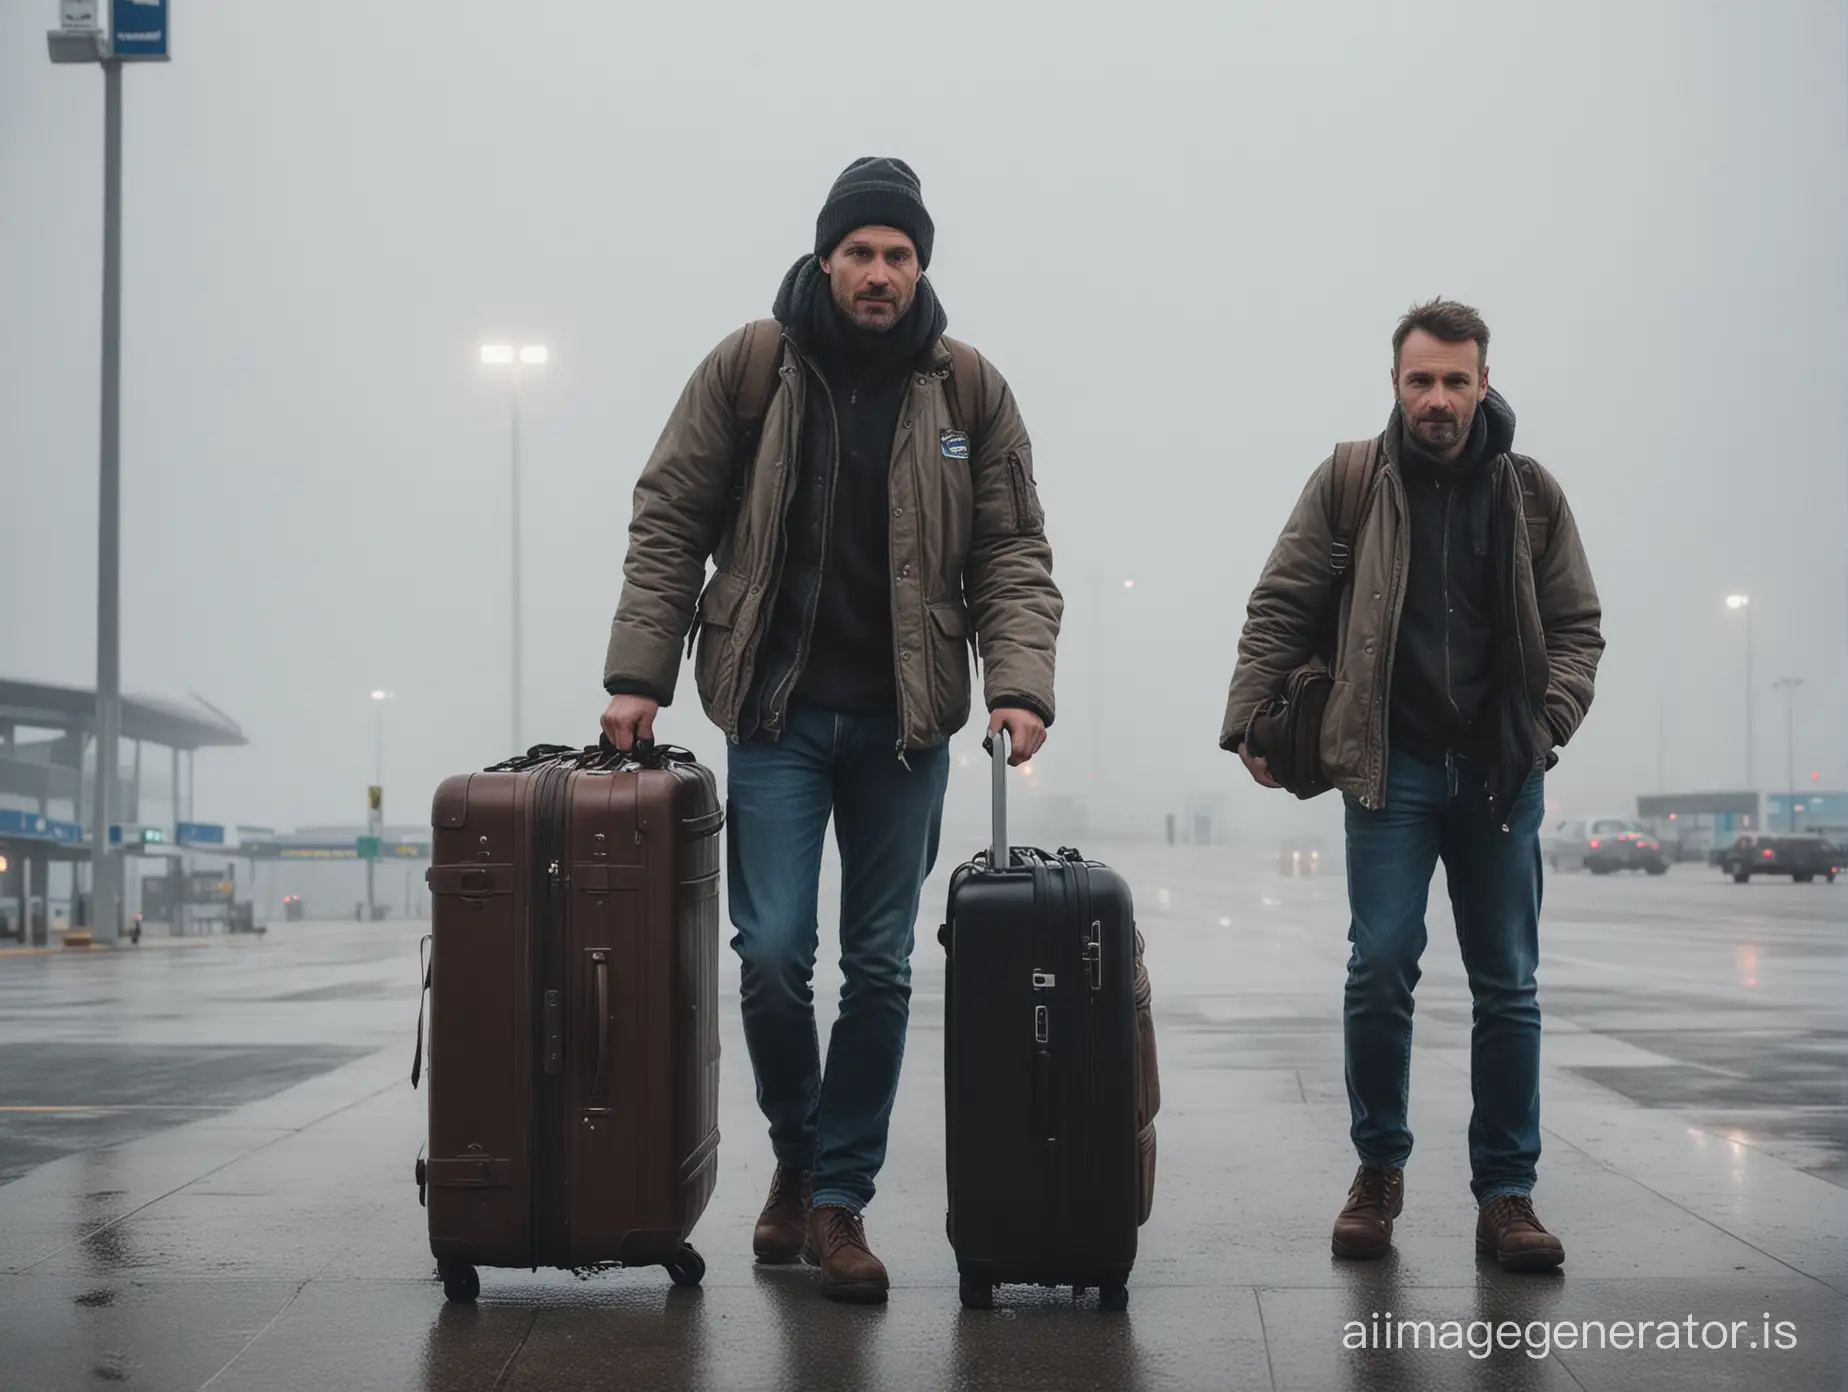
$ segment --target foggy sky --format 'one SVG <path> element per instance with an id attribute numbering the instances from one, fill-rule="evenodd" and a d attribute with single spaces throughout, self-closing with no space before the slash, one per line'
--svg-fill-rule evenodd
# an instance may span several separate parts
<path id="1" fill-rule="evenodd" d="M 1238 818 L 1276 810 L 1214 744 L 1247 593 L 1301 483 L 1337 440 L 1374 434 L 1386 419 L 1392 321 L 1411 301 L 1442 293 L 1478 305 L 1493 329 L 1490 372 L 1521 418 L 1516 443 L 1559 475 L 1578 517 L 1607 611 L 1598 703 L 1548 789 L 1572 810 L 1626 810 L 1637 793 L 1743 782 L 1743 634 L 1723 595 L 1755 597 L 1759 784 L 1782 788 L 1786 726 L 1772 678 L 1799 674 L 1798 775 L 1848 786 L 1847 573 L 1848 25 L 1839 2 L 1622 3 L 783 6 L 172 1 L 174 62 L 126 73 L 122 672 L 129 691 L 203 694 L 243 723 L 253 746 L 199 758 L 197 815 L 273 825 L 361 820 L 372 761 L 372 688 L 388 687 L 387 816 L 415 824 L 437 779 L 507 753 L 507 381 L 475 361 L 482 341 L 545 342 L 554 360 L 526 381 L 527 728 L 532 740 L 592 741 L 633 482 L 687 374 L 720 336 L 767 309 L 836 172 L 859 154 L 898 154 L 916 167 L 939 234 L 931 272 L 952 326 L 1006 372 L 1026 413 L 1068 610 L 1057 721 L 1040 776 L 1143 818 L 1221 790 Z M 96 69 L 52 68 L 44 51 L 54 0 L 9 0 L 0 25 L 0 674 L 81 685 L 93 681 L 102 84 Z M 723 742 L 699 714 L 689 675 L 660 732 L 722 766 Z"/>

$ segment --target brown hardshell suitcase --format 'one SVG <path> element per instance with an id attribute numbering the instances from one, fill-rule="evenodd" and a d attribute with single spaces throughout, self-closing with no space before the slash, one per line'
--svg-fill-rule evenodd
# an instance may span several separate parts
<path id="1" fill-rule="evenodd" d="M 686 1239 L 707 1204 L 716 1178 L 718 1075 L 717 990 L 721 811 L 712 774 L 682 750 L 645 748 L 639 760 L 601 751 L 546 746 L 488 771 L 447 779 L 434 795 L 431 890 L 428 1158 L 418 1163 L 432 1250 L 450 1300 L 470 1301 L 479 1293 L 478 1266 L 583 1268 L 608 1264 L 665 1266 L 677 1285 L 697 1285 L 705 1265 Z"/>

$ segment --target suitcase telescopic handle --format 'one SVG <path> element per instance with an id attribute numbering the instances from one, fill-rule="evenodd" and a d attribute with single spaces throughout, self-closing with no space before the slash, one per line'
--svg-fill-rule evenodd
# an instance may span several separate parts
<path id="1" fill-rule="evenodd" d="M 1006 775 L 1011 749 L 1011 741 L 1008 730 L 1004 726 L 984 742 L 991 756 L 992 772 L 992 833 L 989 868 L 995 871 L 1005 870 L 1010 862 L 1006 809 Z"/>

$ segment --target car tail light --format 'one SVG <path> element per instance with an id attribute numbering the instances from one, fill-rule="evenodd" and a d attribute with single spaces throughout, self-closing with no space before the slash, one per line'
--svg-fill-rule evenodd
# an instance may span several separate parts
<path id="1" fill-rule="evenodd" d="M 1599 848 L 1601 843 L 1599 839 L 1594 838 L 1589 841 L 1589 846 L 1591 849 L 1595 849 Z"/>
<path id="2" fill-rule="evenodd" d="M 1764 858 L 1769 859 L 1774 858 L 1775 853 L 1773 848 L 1767 848 L 1763 850 L 1762 854 Z"/>

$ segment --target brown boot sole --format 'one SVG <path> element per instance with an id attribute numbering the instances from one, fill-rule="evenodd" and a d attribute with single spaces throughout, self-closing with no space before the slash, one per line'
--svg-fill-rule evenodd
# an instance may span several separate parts
<path id="1" fill-rule="evenodd" d="M 1336 1256 L 1346 1260 L 1374 1260 L 1384 1257 L 1393 1250 L 1390 1237 L 1385 1244 L 1378 1246 L 1361 1246 L 1345 1243 L 1338 1239 L 1331 1239 L 1331 1251 Z"/>
<path id="2" fill-rule="evenodd" d="M 757 1263 L 767 1265 L 788 1265 L 796 1262 L 804 1257 L 805 1237 L 797 1237 L 793 1242 L 777 1243 L 754 1238 L 753 1250 Z"/>
<path id="3" fill-rule="evenodd" d="M 888 1298 L 888 1285 L 882 1282 L 846 1282 L 831 1285 L 824 1280 L 821 1286 L 821 1293 L 832 1302 L 854 1304 L 885 1304 Z"/>
<path id="4" fill-rule="evenodd" d="M 1557 1268 L 1564 1263 L 1564 1250 L 1533 1250 L 1505 1255 L 1501 1255 L 1493 1243 L 1478 1238 L 1476 1245 L 1479 1254 L 1494 1257 L 1502 1271 L 1517 1273 L 1546 1272 Z"/>

